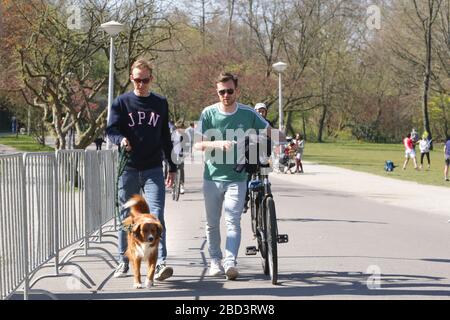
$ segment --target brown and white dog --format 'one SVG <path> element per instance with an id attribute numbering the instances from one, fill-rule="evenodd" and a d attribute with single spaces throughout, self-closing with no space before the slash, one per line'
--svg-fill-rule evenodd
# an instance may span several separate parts
<path id="1" fill-rule="evenodd" d="M 134 288 L 142 288 L 140 268 L 142 260 L 148 262 L 148 269 L 145 284 L 147 288 L 153 287 L 153 282 L 158 255 L 158 247 L 163 230 L 163 226 L 155 216 L 151 214 L 148 206 L 144 198 L 140 195 L 134 195 L 124 204 L 124 208 L 130 208 L 130 214 L 123 222 L 124 227 L 128 232 L 128 245 L 126 254 L 133 266 L 134 278 Z"/>

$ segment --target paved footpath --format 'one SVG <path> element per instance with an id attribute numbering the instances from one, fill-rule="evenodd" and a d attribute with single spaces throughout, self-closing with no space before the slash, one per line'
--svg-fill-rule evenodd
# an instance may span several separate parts
<path id="1" fill-rule="evenodd" d="M 306 174 L 282 174 L 276 175 L 277 179 L 283 180 L 287 183 L 300 183 L 304 185 L 325 190 L 340 192 L 381 203 L 404 208 L 423 211 L 429 214 L 438 214 L 446 216 L 450 218 L 450 188 L 427 185 L 423 185 L 416 182 L 406 181 L 390 178 L 386 173 L 386 177 L 335 167 L 310 163 L 306 163 Z"/>
<path id="2" fill-rule="evenodd" d="M 9 146 L 0 144 L 0 155 L 3 154 L 8 154 L 18 152 L 16 149 Z"/>
<path id="3" fill-rule="evenodd" d="M 242 228 L 243 232 L 238 266 L 241 274 L 237 281 L 227 281 L 223 278 L 212 278 L 207 276 L 208 255 L 204 231 L 205 218 L 201 185 L 202 179 L 202 166 L 197 164 L 186 164 L 186 194 L 182 195 L 179 202 L 172 201 L 168 193 L 166 200 L 166 221 L 168 228 L 168 262 L 174 269 L 174 276 L 166 281 L 157 283 L 152 289 L 132 289 L 132 276 L 119 279 L 112 278 L 113 270 L 106 262 L 96 257 L 76 257 L 71 261 L 82 267 L 94 282 L 87 289 L 73 278 L 47 278 L 38 282 L 33 288 L 48 290 L 61 299 L 184 299 L 188 300 L 243 299 L 253 300 L 276 299 L 450 299 L 450 226 L 447 222 L 450 215 L 449 188 L 426 186 L 343 169 L 307 163 L 305 167 L 307 173 L 300 175 L 270 174 L 276 204 L 279 232 L 289 234 L 289 243 L 279 245 L 279 285 L 273 286 L 262 272 L 259 256 L 244 256 L 244 247 L 256 244 L 251 235 L 250 218 L 248 214 L 242 216 Z M 115 239 L 107 238 L 110 243 L 98 245 L 112 253 L 116 254 Z M 73 272 L 79 270 L 71 265 L 64 267 L 62 271 Z M 52 270 L 47 268 L 37 274 L 41 275 Z M 92 250 L 92 252 L 106 256 L 103 252 Z M 430 198 L 423 203 L 423 194 Z M 34 299 L 45 298 L 35 294 Z"/>

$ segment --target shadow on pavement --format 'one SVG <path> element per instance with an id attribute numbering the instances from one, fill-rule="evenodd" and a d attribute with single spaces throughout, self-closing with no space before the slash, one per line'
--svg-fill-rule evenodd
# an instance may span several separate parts
<path id="1" fill-rule="evenodd" d="M 380 281 L 380 288 L 371 290 L 367 282 L 372 275 L 355 272 L 320 271 L 303 273 L 279 274 L 279 285 L 260 288 L 243 288 L 241 284 L 249 281 L 270 283 L 266 276 L 259 274 L 246 274 L 234 281 L 240 288 L 230 288 L 231 283 L 227 283 L 227 287 L 224 287 L 225 280 L 211 278 L 198 282 L 198 278 L 184 279 L 172 279 L 163 283 L 158 283 L 151 289 L 144 289 L 140 290 L 126 289 L 121 292 L 107 292 L 93 291 L 89 293 L 55 293 L 57 298 L 63 300 L 131 299 L 185 299 L 189 300 L 227 299 L 234 296 L 244 300 L 279 298 L 287 297 L 291 299 L 307 297 L 324 298 L 328 296 L 347 296 L 356 295 L 363 299 L 370 299 L 377 296 L 398 297 L 403 295 L 428 297 L 441 296 L 448 296 L 450 292 L 450 284 L 433 283 L 444 279 L 439 277 L 393 274 L 382 274 Z M 34 300 L 47 300 L 46 296 L 36 294 L 29 297 Z M 12 296 L 12 300 L 22 300 L 22 295 Z M 108 281 L 110 277 L 104 280 Z"/>
<path id="2" fill-rule="evenodd" d="M 302 218 L 301 218 L 277 218 L 277 221 L 286 222 L 336 222 L 355 223 L 374 224 L 389 224 L 387 223 L 380 222 L 366 221 L 346 220 L 323 219 Z"/>

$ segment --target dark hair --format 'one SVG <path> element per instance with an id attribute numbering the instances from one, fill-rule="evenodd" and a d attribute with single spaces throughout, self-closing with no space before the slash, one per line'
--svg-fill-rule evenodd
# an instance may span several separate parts
<path id="1" fill-rule="evenodd" d="M 238 86 L 238 80 L 237 76 L 234 75 L 230 73 L 226 72 L 222 72 L 218 77 L 216 80 L 216 83 L 223 83 L 227 82 L 231 80 L 234 82 L 235 88 L 239 87 Z"/>
<path id="2" fill-rule="evenodd" d="M 407 136 L 409 139 L 411 137 L 411 133 L 408 133 Z"/>

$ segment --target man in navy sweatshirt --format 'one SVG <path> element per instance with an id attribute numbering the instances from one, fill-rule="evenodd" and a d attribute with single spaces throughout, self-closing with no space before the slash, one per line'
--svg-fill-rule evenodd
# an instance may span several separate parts
<path id="1" fill-rule="evenodd" d="M 155 280 L 163 281 L 173 275 L 173 268 L 166 266 L 167 251 L 166 246 L 166 228 L 164 218 L 165 194 L 165 186 L 171 187 L 176 173 L 176 166 L 172 160 L 171 153 L 173 148 L 168 123 L 169 119 L 168 110 L 168 103 L 166 98 L 149 91 L 153 79 L 151 63 L 141 58 L 132 65 L 130 79 L 134 86 L 134 90 L 119 96 L 113 101 L 106 131 L 111 142 L 127 150 L 130 156 L 123 173 L 119 179 L 118 193 L 121 221 L 129 215 L 129 209 L 122 209 L 123 205 L 133 194 L 139 194 L 142 190 L 149 205 L 151 213 L 158 217 L 164 228 L 158 251 L 158 261 L 155 276 Z M 120 263 L 115 272 L 113 277 L 121 277 L 126 276 L 129 269 L 129 262 L 125 254 L 127 247 L 127 231 L 119 230 L 118 246 Z M 162 166 L 162 151 L 169 163 L 169 173 L 165 184 Z"/>

